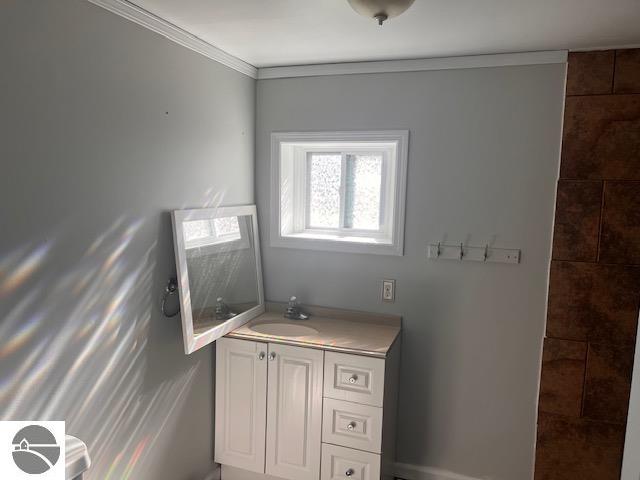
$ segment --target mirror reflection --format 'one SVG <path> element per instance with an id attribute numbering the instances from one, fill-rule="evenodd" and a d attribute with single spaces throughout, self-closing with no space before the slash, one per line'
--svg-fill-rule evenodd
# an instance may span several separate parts
<path id="1" fill-rule="evenodd" d="M 253 241 L 254 234 L 251 215 L 240 215 L 184 221 L 182 226 L 193 322 L 194 334 L 220 324 L 258 305 L 259 301 L 255 248 Z"/>

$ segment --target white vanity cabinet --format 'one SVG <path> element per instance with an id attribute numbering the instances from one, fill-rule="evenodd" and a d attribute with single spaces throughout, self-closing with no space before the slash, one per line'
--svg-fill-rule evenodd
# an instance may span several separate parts
<path id="1" fill-rule="evenodd" d="M 312 306 L 303 306 L 304 316 L 293 305 L 264 302 L 256 206 L 242 206 L 172 211 L 177 272 L 185 353 L 189 354 L 216 341 L 215 418 L 215 461 L 221 464 L 221 480 L 392 480 L 395 457 L 395 422 L 401 316 Z M 217 224 L 235 227 L 233 238 L 220 240 Z M 162 303 L 176 290 L 170 281 Z"/>
<path id="2" fill-rule="evenodd" d="M 384 358 L 329 351 L 323 349 L 237 339 L 226 337 L 218 340 L 216 348 L 215 461 L 222 464 L 222 480 L 385 480 L 393 478 L 392 468 L 395 457 L 396 384 L 398 373 L 397 343 L 391 347 Z"/>

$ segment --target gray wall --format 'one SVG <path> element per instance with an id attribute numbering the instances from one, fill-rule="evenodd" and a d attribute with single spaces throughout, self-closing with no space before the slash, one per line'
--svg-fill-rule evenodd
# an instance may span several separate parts
<path id="1" fill-rule="evenodd" d="M 260 215 L 266 298 L 281 302 L 294 293 L 305 303 L 402 314 L 404 328 L 399 418 L 398 461 L 443 469 L 475 477 L 499 480 L 529 480 L 532 472 L 537 392 L 556 181 L 558 168 L 565 65 L 518 67 L 267 80 L 257 82 L 256 189 Z M 270 248 L 268 219 L 271 131 L 335 130 L 365 130 L 370 129 L 410 129 L 410 147 L 404 258 Z M 439 241 L 485 244 L 523 249 L 522 262 L 519 266 L 427 261 L 426 244 Z M 381 278 L 397 279 L 397 303 L 383 306 L 379 300 Z"/>
<path id="2" fill-rule="evenodd" d="M 2 2 L 0 26 L 0 287 L 0 419 L 65 419 L 68 432 L 88 442 L 94 463 L 88 479 L 109 479 L 164 480 L 201 480 L 212 469 L 213 421 L 212 347 L 208 347 L 188 357 L 183 354 L 179 318 L 165 319 L 157 309 L 167 277 L 175 270 L 169 213 L 173 208 L 253 203 L 255 81 L 205 58 L 83 0 L 10 0 Z"/>

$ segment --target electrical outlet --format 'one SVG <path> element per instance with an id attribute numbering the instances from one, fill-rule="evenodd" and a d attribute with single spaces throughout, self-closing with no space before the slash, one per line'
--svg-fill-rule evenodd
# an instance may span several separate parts
<path id="1" fill-rule="evenodd" d="M 382 301 L 386 303 L 393 303 L 395 299 L 395 280 L 382 280 Z"/>

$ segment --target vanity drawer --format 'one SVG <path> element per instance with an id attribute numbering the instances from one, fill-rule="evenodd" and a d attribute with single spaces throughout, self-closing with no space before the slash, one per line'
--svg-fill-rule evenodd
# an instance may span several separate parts
<path id="1" fill-rule="evenodd" d="M 380 455 L 323 443 L 322 450 L 321 480 L 380 480 Z"/>
<path id="2" fill-rule="evenodd" d="M 382 407 L 383 403 L 385 363 L 384 359 L 331 352 L 326 352 L 325 357 L 324 382 L 324 397 Z"/>
<path id="3" fill-rule="evenodd" d="M 382 427 L 382 408 L 333 399 L 325 399 L 323 408 L 322 442 L 368 451 L 374 453 L 381 453 Z"/>

